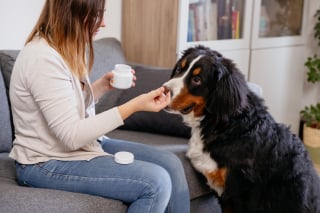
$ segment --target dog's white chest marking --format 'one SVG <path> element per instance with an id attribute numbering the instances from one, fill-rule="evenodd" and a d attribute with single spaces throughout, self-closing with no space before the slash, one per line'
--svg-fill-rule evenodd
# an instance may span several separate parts
<path id="1" fill-rule="evenodd" d="M 206 176 L 208 183 L 209 186 L 217 192 L 220 197 L 224 190 L 224 188 L 223 187 L 215 185 L 215 184 L 212 180 L 207 177 L 208 174 L 212 173 L 218 169 L 217 163 L 211 158 L 209 153 L 203 151 L 203 147 L 204 147 L 199 128 L 192 128 L 192 135 L 189 142 L 189 148 L 186 155 L 191 161 L 191 162 L 195 168 L 205 176 Z"/>

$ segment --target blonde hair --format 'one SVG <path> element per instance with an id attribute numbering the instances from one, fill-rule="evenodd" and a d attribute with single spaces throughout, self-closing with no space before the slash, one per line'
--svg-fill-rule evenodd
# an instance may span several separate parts
<path id="1" fill-rule="evenodd" d="M 46 1 L 39 18 L 28 38 L 26 44 L 32 40 L 37 36 L 44 38 L 49 44 L 51 46 L 59 52 L 71 70 L 73 74 L 79 77 L 83 76 L 87 74 L 86 51 L 88 47 L 88 68 L 91 70 L 94 58 L 93 47 L 93 35 L 102 22 L 105 5 L 105 0 L 46 0 Z"/>

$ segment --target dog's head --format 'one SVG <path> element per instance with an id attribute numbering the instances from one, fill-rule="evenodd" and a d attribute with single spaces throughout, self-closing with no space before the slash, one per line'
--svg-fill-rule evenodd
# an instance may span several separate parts
<path id="1" fill-rule="evenodd" d="M 173 70 L 170 80 L 164 84 L 168 92 L 170 91 L 172 96 L 171 102 L 166 109 L 168 112 L 180 114 L 185 117 L 200 118 L 208 114 L 213 114 L 213 115 L 217 121 L 227 121 L 230 116 L 238 114 L 246 106 L 248 90 L 244 77 L 237 69 L 230 59 L 225 58 L 218 52 L 203 46 L 197 46 L 186 50 L 176 64 Z"/>

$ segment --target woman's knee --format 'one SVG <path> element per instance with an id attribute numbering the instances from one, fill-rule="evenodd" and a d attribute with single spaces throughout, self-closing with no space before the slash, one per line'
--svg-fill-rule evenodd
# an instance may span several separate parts
<path id="1" fill-rule="evenodd" d="M 155 165 L 154 170 L 153 168 L 152 173 L 154 174 L 146 176 L 145 180 L 146 182 L 146 186 L 144 189 L 143 195 L 141 196 L 150 197 L 154 197 L 154 199 L 159 200 L 156 202 L 168 202 L 170 198 L 172 189 L 172 184 L 170 176 L 168 172 L 163 168 L 159 166 Z"/>
<path id="2" fill-rule="evenodd" d="M 183 166 L 181 161 L 177 155 L 169 151 L 163 151 L 162 156 L 162 166 L 170 172 L 174 171 L 177 172 L 181 170 L 183 170 Z"/>
<path id="3" fill-rule="evenodd" d="M 154 170 L 154 187 L 160 189 L 158 190 L 162 191 L 166 190 L 170 197 L 171 192 L 172 184 L 170 176 L 167 170 L 160 166 L 156 166 L 158 167 Z"/>
<path id="4" fill-rule="evenodd" d="M 141 191 L 139 193 L 138 199 L 131 203 L 128 212 L 164 212 L 169 202 L 171 195 L 172 186 L 170 177 L 167 171 L 163 168 L 154 164 L 150 169 L 150 167 L 144 172 L 140 171 L 143 178 L 139 180 L 140 184 L 139 183 Z"/>

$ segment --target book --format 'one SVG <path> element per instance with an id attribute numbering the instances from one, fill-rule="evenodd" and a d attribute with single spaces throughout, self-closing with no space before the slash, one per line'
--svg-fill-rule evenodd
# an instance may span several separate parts
<path id="1" fill-rule="evenodd" d="M 215 0 L 207 0 L 207 18 L 208 22 L 207 39 L 210 40 L 216 40 L 218 37 L 218 16 L 217 17 L 218 12 L 217 1 Z"/>
<path id="2" fill-rule="evenodd" d="M 207 33 L 206 12 L 205 5 L 206 7 L 205 1 L 207 0 L 201 0 L 197 5 L 196 9 L 197 11 L 197 17 L 196 21 L 197 31 L 197 36 L 196 34 L 197 41 L 203 41 L 207 40 Z"/>
<path id="3" fill-rule="evenodd" d="M 218 6 L 218 39 L 231 39 L 232 37 L 232 14 L 231 1 L 229 0 L 217 0 Z"/>
<path id="4" fill-rule="evenodd" d="M 239 39 L 240 37 L 240 11 L 239 11 L 235 9 L 233 9 L 232 14 L 232 38 L 235 39 Z"/>
<path id="5" fill-rule="evenodd" d="M 199 39 L 199 29 L 200 31 L 198 24 L 199 26 L 199 22 L 198 5 L 196 4 L 189 4 L 189 17 L 190 23 L 187 24 L 191 24 L 188 26 L 188 30 L 190 33 L 190 41 L 198 41 Z M 191 38 L 192 36 L 192 40 Z"/>
<path id="6" fill-rule="evenodd" d="M 188 21 L 188 27 L 187 42 L 191 42 L 195 40 L 195 33 L 194 18 L 194 12 L 192 8 L 189 8 Z"/>

